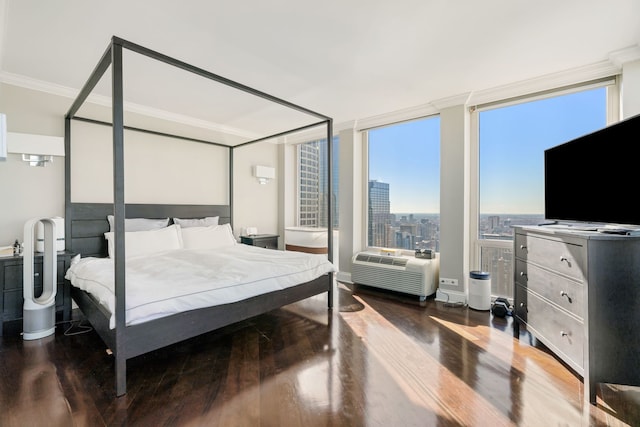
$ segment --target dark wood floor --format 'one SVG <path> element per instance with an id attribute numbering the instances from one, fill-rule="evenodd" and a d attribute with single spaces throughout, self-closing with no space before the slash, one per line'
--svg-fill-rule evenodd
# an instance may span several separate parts
<path id="1" fill-rule="evenodd" d="M 431 300 L 422 305 L 359 290 L 353 295 L 342 290 L 340 304 L 328 315 L 323 295 L 128 361 L 128 395 L 115 398 L 113 361 L 95 332 L 65 336 L 66 324 L 59 324 L 53 337 L 25 342 L 18 336 L 3 336 L 0 348 L 0 426 L 7 426 L 390 426 L 523 426 L 640 425 L 640 388 L 600 384 L 598 406 L 584 404 L 582 381 L 523 330 L 520 341 L 512 339 L 512 318 L 492 318 L 491 313 L 450 306 Z M 76 325 L 71 332 L 81 331 Z"/>

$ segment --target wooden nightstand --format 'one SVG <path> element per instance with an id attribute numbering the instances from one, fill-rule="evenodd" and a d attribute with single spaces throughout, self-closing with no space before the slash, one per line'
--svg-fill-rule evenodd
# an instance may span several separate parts
<path id="1" fill-rule="evenodd" d="M 278 241 L 279 235 L 269 234 L 259 234 L 255 235 L 245 236 L 240 236 L 241 240 L 241 243 L 249 245 L 261 247 L 269 249 L 278 249 Z"/>
<path id="2" fill-rule="evenodd" d="M 3 336 L 4 322 L 11 322 L 12 330 L 22 330 L 22 324 L 17 325 L 17 321 L 23 318 L 23 256 L 11 256 L 9 257 L 0 257 L 0 336 Z M 56 311 L 57 315 L 61 314 L 63 320 L 70 320 L 72 307 L 69 282 L 64 279 L 65 274 L 70 265 L 74 253 L 67 251 L 57 252 L 57 278 Z M 34 274 L 35 294 L 38 295 L 42 290 L 43 258 L 42 254 L 35 254 L 34 261 Z"/>

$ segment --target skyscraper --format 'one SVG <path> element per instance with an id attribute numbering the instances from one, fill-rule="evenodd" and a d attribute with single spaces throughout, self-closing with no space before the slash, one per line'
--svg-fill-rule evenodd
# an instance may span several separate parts
<path id="1" fill-rule="evenodd" d="M 310 227 L 328 227 L 328 219 L 327 198 L 331 197 L 333 216 L 333 226 L 338 227 L 338 190 L 339 184 L 337 152 L 338 146 L 338 138 L 333 138 L 332 191 L 329 193 L 328 176 L 327 145 L 325 140 L 319 140 L 301 144 L 298 149 L 299 181 L 300 185 L 299 194 L 299 225 Z"/>
<path id="2" fill-rule="evenodd" d="M 327 227 L 328 221 L 327 197 L 331 197 L 333 216 L 333 227 L 338 227 L 338 218 L 339 206 L 338 202 L 339 164 L 339 156 L 337 155 L 338 147 L 338 139 L 336 136 L 333 140 L 332 152 L 333 156 L 332 169 L 332 191 L 329 193 L 328 176 L 328 168 L 327 151 L 328 147 L 324 139 L 319 144 L 319 187 L 320 185 L 319 193 L 320 197 L 319 204 L 319 227 Z"/>
<path id="3" fill-rule="evenodd" d="M 370 179 L 369 184 L 368 197 L 369 201 L 368 205 L 369 213 L 368 219 L 369 237 L 369 246 L 375 246 L 382 247 L 389 246 L 388 242 L 390 237 L 388 234 L 391 220 L 389 192 L 389 184 Z"/>
<path id="4" fill-rule="evenodd" d="M 298 152 L 299 177 L 298 181 L 300 186 L 299 191 L 299 226 L 318 227 L 319 225 L 320 190 L 319 179 L 320 179 L 319 172 L 320 168 L 319 159 L 319 142 L 316 141 L 298 145 Z"/>

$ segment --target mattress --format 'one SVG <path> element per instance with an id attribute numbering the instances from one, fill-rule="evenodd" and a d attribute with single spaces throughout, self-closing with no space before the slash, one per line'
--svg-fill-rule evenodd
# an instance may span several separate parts
<path id="1" fill-rule="evenodd" d="M 287 227 L 285 230 L 285 244 L 303 247 L 316 248 L 326 248 L 328 245 L 328 230 L 323 228 L 299 227 Z M 338 242 L 338 230 L 333 230 L 334 242 Z"/>
<path id="2" fill-rule="evenodd" d="M 126 261 L 126 304 L 125 317 L 127 325 L 133 325 L 184 311 L 230 303 L 274 291 L 286 289 L 312 280 L 336 270 L 335 266 L 327 260 L 326 256 L 297 252 L 272 250 L 246 245 L 235 245 L 221 249 L 174 249 L 150 255 L 129 257 Z M 110 328 L 115 328 L 114 265 L 112 258 L 75 258 L 65 276 L 72 285 L 89 293 L 111 313 Z"/>

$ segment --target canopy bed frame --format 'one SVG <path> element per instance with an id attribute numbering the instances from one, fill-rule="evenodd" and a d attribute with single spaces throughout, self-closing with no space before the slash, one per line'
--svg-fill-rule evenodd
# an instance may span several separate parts
<path id="1" fill-rule="evenodd" d="M 301 284 L 289 289 L 272 292 L 233 303 L 189 311 L 134 325 L 126 325 L 125 302 L 126 277 L 125 240 L 125 218 L 199 218 L 209 216 L 220 216 L 220 223 L 231 223 L 233 216 L 233 153 L 235 149 L 260 141 L 264 141 L 319 126 L 325 126 L 327 142 L 332 140 L 332 119 L 328 117 L 133 43 L 113 36 L 110 44 L 65 116 L 65 236 L 68 249 L 83 256 L 105 257 L 107 253 L 104 233 L 110 230 L 106 215 L 114 215 L 115 329 L 109 328 L 109 313 L 85 292 L 72 286 L 73 299 L 115 356 L 115 389 L 117 397 L 126 394 L 126 360 L 145 353 L 275 309 L 312 296 L 327 292 L 330 317 L 333 301 L 333 274 L 329 273 L 309 282 Z M 194 141 L 193 139 L 156 132 L 152 130 L 128 127 L 124 123 L 123 70 L 123 48 L 164 63 L 307 115 L 313 122 L 307 125 L 255 139 L 234 146 L 211 141 L 197 141 L 226 146 L 229 150 L 229 205 L 194 205 L 126 204 L 124 194 L 124 130 L 127 129 Z M 71 119 L 112 127 L 113 161 L 113 203 L 73 203 L 71 193 L 71 164 L 73 155 L 71 141 Z M 77 116 L 78 111 L 109 67 L 111 67 L 112 91 L 112 123 L 104 122 Z M 328 197 L 328 261 L 333 259 L 332 205 Z M 328 144 L 327 157 L 328 171 L 332 170 L 332 144 Z M 330 172 L 328 188 L 332 188 Z"/>

